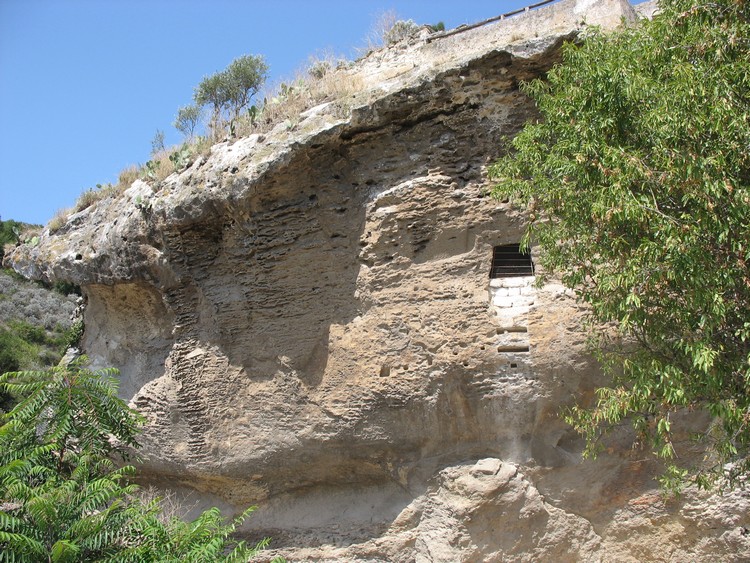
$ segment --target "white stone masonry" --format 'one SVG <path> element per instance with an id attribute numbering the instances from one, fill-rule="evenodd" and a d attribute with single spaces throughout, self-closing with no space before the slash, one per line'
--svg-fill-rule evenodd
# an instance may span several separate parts
<path id="1" fill-rule="evenodd" d="M 490 302 L 501 328 L 511 332 L 516 332 L 528 328 L 528 310 L 534 303 L 536 290 L 533 285 L 535 276 L 522 276 L 524 277 L 498 278 L 490 280 L 489 294 Z"/>

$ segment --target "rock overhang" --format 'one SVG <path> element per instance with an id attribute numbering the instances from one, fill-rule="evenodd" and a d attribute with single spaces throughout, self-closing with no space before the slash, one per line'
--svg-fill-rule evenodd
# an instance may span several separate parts
<path id="1" fill-rule="evenodd" d="M 341 141 L 403 124 L 407 125 L 456 109 L 464 97 L 460 88 L 474 69 L 485 68 L 508 74 L 507 85 L 512 88 L 521 80 L 537 77 L 552 65 L 561 42 L 574 39 L 586 25 L 612 27 L 634 19 L 633 9 L 624 0 L 565 0 L 512 18 L 441 39 L 420 37 L 397 48 L 373 53 L 350 69 L 341 69 L 343 81 L 355 76 L 360 88 L 354 95 L 307 110 L 293 129 L 282 123 L 269 133 L 216 144 L 207 158 L 199 157 L 189 168 L 166 179 L 158 189 L 138 180 L 122 197 L 106 199 L 69 217 L 67 223 L 55 233 L 45 232 L 35 247 L 20 247 L 7 262 L 27 277 L 88 283 L 108 283 L 140 276 L 137 271 L 128 276 L 127 262 L 140 264 L 159 254 L 159 232 L 170 227 L 177 229 L 214 218 L 236 202 L 263 190 L 266 178 L 300 152 L 335 146 Z M 444 99 L 442 108 L 428 103 L 448 88 L 452 99 Z M 503 67 L 517 65 L 512 74 Z M 348 107 L 344 115 L 340 112 L 342 102 Z M 498 137 L 511 132 L 496 130 Z"/>
<path id="2" fill-rule="evenodd" d="M 293 127 L 282 123 L 270 132 L 220 144 L 157 188 L 139 180 L 123 196 L 77 213 L 55 234 L 45 233 L 36 247 L 19 247 L 9 261 L 30 277 L 77 282 L 88 297 L 84 346 L 95 363 L 121 369 L 123 396 L 146 415 L 143 469 L 150 480 L 188 488 L 200 497 L 234 510 L 261 501 L 267 509 L 249 525 L 267 529 L 288 546 L 332 544 L 311 553 L 310 559 L 348 559 L 363 553 L 380 560 L 428 556 L 445 561 L 499 556 L 531 561 L 551 552 L 570 559 L 591 558 L 609 543 L 620 554 L 616 531 L 604 534 L 628 499 L 611 491 L 628 490 L 636 500 L 648 492 L 653 469 L 625 455 L 609 455 L 592 465 L 580 466 L 579 444 L 557 416 L 560 407 L 594 388 L 601 374 L 586 352 L 580 320 L 583 310 L 562 287 L 553 283 L 535 290 L 529 283 L 490 283 L 492 247 L 518 242 L 524 230 L 523 214 L 487 197 L 486 164 L 499 154 L 499 138 L 515 134 L 536 110 L 518 88 L 519 82 L 541 76 L 559 59 L 560 46 L 590 24 L 613 27 L 633 17 L 631 6 L 619 0 L 565 0 L 518 17 L 431 41 L 424 37 L 371 55 L 343 73 L 357 77 L 358 90 L 345 98 L 307 110 Z M 487 535 L 494 526 L 510 532 Z"/>

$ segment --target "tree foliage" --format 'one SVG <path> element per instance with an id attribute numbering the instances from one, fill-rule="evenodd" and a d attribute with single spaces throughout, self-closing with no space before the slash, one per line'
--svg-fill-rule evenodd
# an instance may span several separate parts
<path id="1" fill-rule="evenodd" d="M 158 499 L 148 502 L 140 500 L 132 480 L 135 470 L 131 465 L 118 466 L 118 461 L 126 460 L 137 446 L 136 438 L 142 418 L 116 396 L 115 370 L 94 371 L 85 368 L 84 359 L 65 367 L 58 367 L 45 371 L 7 373 L 0 377 L 0 389 L 24 398 L 2 419 L 0 430 L 0 562 L 85 561 L 142 562 L 244 562 L 267 544 L 266 539 L 254 546 L 232 540 L 231 535 L 250 513 L 252 508 L 228 523 L 216 509 L 207 510 L 192 522 L 162 518 Z"/>
<path id="2" fill-rule="evenodd" d="M 179 131 L 188 139 L 192 139 L 195 133 L 195 131 L 202 118 L 203 111 L 202 107 L 195 105 L 187 105 L 179 108 L 173 124 L 174 127 Z"/>
<path id="3" fill-rule="evenodd" d="M 244 55 L 234 60 L 225 70 L 204 78 L 195 89 L 194 100 L 198 107 L 212 106 L 214 125 L 220 121 L 224 112 L 228 110 L 231 119 L 236 120 L 243 109 L 247 108 L 253 96 L 257 93 L 264 83 L 267 77 L 269 69 L 262 56 Z"/>
<path id="4" fill-rule="evenodd" d="M 605 432 L 629 418 L 643 442 L 667 462 L 666 485 L 675 485 L 690 476 L 706 487 L 718 476 L 729 477 L 730 484 L 750 471 L 750 210 L 750 3 L 740 0 L 662 0 L 660 16 L 608 35 L 592 30 L 581 45 L 565 45 L 562 64 L 552 69 L 547 78 L 525 85 L 526 92 L 537 102 L 541 119 L 525 128 L 512 142 L 512 150 L 490 169 L 499 183 L 494 194 L 529 206 L 529 234 L 542 247 L 543 263 L 586 301 L 595 322 L 619 328 L 619 339 L 599 338 L 598 345 L 606 371 L 613 377 L 611 385 L 598 390 L 595 404 L 575 407 L 567 418 L 587 439 L 586 453 L 594 454 Z M 701 436 L 705 458 L 694 464 L 679 454 L 687 430 L 679 413 L 705 409 L 715 421 Z"/>

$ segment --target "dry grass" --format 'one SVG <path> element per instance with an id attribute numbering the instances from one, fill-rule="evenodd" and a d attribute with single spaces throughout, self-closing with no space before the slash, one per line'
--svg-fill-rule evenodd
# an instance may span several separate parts
<path id="1" fill-rule="evenodd" d="M 119 183 L 115 185 L 108 183 L 102 185 L 98 184 L 96 188 L 88 189 L 81 193 L 74 207 L 74 212 L 78 212 L 94 205 L 101 200 L 111 197 L 116 197 L 126 189 L 126 185 Z"/>
<path id="2" fill-rule="evenodd" d="M 193 143 L 194 143 L 196 159 L 200 156 L 206 159 L 210 156 L 211 150 L 212 145 L 213 146 L 214 142 L 211 137 L 205 136 L 194 137 Z"/>
<path id="3" fill-rule="evenodd" d="M 395 10 L 391 9 L 381 13 L 376 17 L 366 38 L 366 53 L 383 47 L 387 45 L 387 39 L 390 32 L 399 20 L 399 18 Z"/>
<path id="4" fill-rule="evenodd" d="M 64 226 L 67 222 L 68 217 L 74 212 L 73 208 L 62 208 L 64 209 L 59 209 L 48 223 L 47 226 L 50 232 L 50 233 L 54 233 Z"/>
<path id="5" fill-rule="evenodd" d="M 139 167 L 135 165 L 131 165 L 120 172 L 118 176 L 118 181 L 117 185 L 122 188 L 120 189 L 123 191 L 129 188 L 136 180 L 140 178 L 141 174 Z"/>
<path id="6" fill-rule="evenodd" d="M 74 207 L 74 211 L 77 212 L 81 211 L 93 205 L 102 198 L 101 194 L 99 191 L 92 189 L 88 189 L 83 192 L 79 196 Z"/>
<path id="7" fill-rule="evenodd" d="M 174 148 L 157 151 L 143 168 L 144 174 L 144 179 L 160 183 L 175 171 L 175 167 L 170 158 Z"/>
<path id="8" fill-rule="evenodd" d="M 73 207 L 58 210 L 47 225 L 51 233 L 56 232 L 65 225 L 69 217 L 73 214 L 84 210 L 94 205 L 101 200 L 120 192 L 119 186 L 113 186 L 110 183 L 95 189 L 91 188 L 84 191 L 80 194 Z"/>
<path id="9" fill-rule="evenodd" d="M 349 96 L 361 88 L 362 80 L 347 70 L 348 62 L 330 55 L 312 58 L 304 70 L 298 72 L 294 80 L 279 83 L 267 89 L 263 97 L 266 102 L 257 118 L 253 120 L 245 115 L 235 127 L 235 136 L 244 136 L 254 133 L 265 133 L 284 121 L 291 129 L 298 123 L 303 112 L 322 103 L 338 100 Z"/>
<path id="10" fill-rule="evenodd" d="M 360 56 L 365 56 L 374 51 L 394 44 L 410 36 L 420 28 L 414 21 L 401 19 L 395 11 L 391 9 L 380 13 L 375 19 L 365 39 L 365 46 L 356 48 Z"/>
<path id="11" fill-rule="evenodd" d="M 36 226 L 30 226 L 22 230 L 20 237 L 21 242 L 26 243 L 37 237 L 41 235 L 43 231 L 43 227 L 34 225 Z"/>
<path id="12" fill-rule="evenodd" d="M 190 503 L 190 496 L 179 498 L 177 493 L 171 490 L 159 490 L 152 486 L 149 486 L 138 490 L 135 496 L 146 505 L 154 502 L 158 503 L 159 509 L 157 517 L 162 523 L 166 524 L 175 519 L 186 519 L 191 511 L 195 509 L 197 505 L 197 501 Z"/>
<path id="13" fill-rule="evenodd" d="M 145 165 L 141 166 L 132 165 L 122 170 L 118 176 L 118 182 L 114 184 L 107 183 L 84 191 L 79 196 L 73 208 L 59 210 L 48 225 L 51 232 L 57 231 L 64 225 L 71 214 L 81 211 L 96 204 L 101 200 L 112 197 L 116 198 L 131 186 L 138 178 L 151 182 L 157 187 L 171 174 L 176 171 L 175 163 L 169 157 L 174 153 L 178 151 L 183 147 L 172 147 L 157 152 Z M 196 148 L 192 153 L 197 154 L 197 148 L 204 150 L 206 141 L 202 139 L 191 144 Z"/>
<path id="14" fill-rule="evenodd" d="M 139 178 L 150 183 L 156 192 L 164 180 L 173 173 L 183 169 L 200 157 L 207 158 L 213 145 L 226 140 L 269 131 L 280 123 L 287 123 L 291 130 L 299 123 L 301 113 L 325 102 L 342 101 L 338 113 L 349 110 L 350 104 L 343 101 L 361 89 L 363 80 L 348 70 L 349 62 L 330 53 L 309 58 L 309 62 L 291 81 L 281 82 L 265 90 L 259 112 L 253 118 L 247 113 L 238 120 L 231 131 L 226 123 L 207 127 L 207 135 L 194 137 L 185 144 L 158 151 L 145 165 L 132 165 L 119 172 L 117 184 L 107 184 L 83 191 L 73 208 L 59 210 L 47 225 L 53 234 L 64 226 L 69 216 L 94 205 L 108 197 L 116 197 L 127 189 Z M 388 12 L 382 16 L 376 25 L 378 41 L 382 46 L 384 37 L 397 21 L 394 13 Z"/>

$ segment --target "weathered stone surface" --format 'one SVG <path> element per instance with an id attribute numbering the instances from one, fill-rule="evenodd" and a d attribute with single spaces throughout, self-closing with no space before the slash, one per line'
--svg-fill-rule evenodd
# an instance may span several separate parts
<path id="1" fill-rule="evenodd" d="M 151 482 L 179 489 L 200 505 L 216 504 L 232 510 L 259 503 L 246 533 L 272 535 L 279 551 L 295 561 L 597 561 L 744 560 L 750 548 L 747 496 L 706 497 L 691 493 L 682 501 L 661 502 L 653 478 L 657 469 L 623 446 L 593 462 L 580 461 L 580 444 L 557 416 L 562 407 L 590 394 L 601 376 L 585 350 L 580 307 L 563 287 L 552 283 L 536 290 L 528 281 L 488 280 L 493 246 L 520 241 L 524 217 L 487 196 L 486 165 L 502 151 L 502 137 L 513 135 L 534 114 L 530 101 L 518 90 L 518 82 L 542 75 L 558 58 L 562 40 L 575 38 L 585 23 L 611 27 L 636 16 L 627 3 L 615 0 L 568 0 L 515 18 L 427 43 L 423 37 L 374 54 L 340 76 L 362 85 L 356 95 L 307 111 L 296 126 L 215 146 L 210 157 L 167 179 L 158 191 L 138 181 L 121 199 L 78 213 L 55 236 L 45 235 L 37 247 L 16 250 L 13 267 L 33 276 L 81 283 L 88 298 L 84 347 L 97 364 L 118 366 L 122 373 L 122 394 L 148 416 L 142 466 Z"/>
<path id="2" fill-rule="evenodd" d="M 648 0 L 634 6 L 635 9 L 638 16 L 644 18 L 651 18 L 657 13 L 659 9 L 658 4 L 658 0 Z"/>

